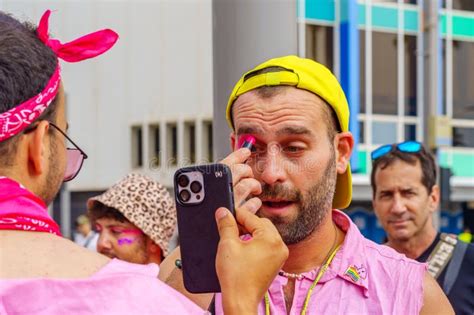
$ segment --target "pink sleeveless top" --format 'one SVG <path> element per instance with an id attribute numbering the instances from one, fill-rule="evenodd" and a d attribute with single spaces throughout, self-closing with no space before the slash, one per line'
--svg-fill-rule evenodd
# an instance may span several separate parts
<path id="1" fill-rule="evenodd" d="M 114 259 L 95 274 L 88 278 L 82 279 L 24 279 L 0 280 L 0 314 L 33 314 L 38 315 L 73 314 L 77 315 L 90 314 L 200 314 L 207 313 L 182 295 L 156 278 L 159 269 L 156 264 L 143 265 L 133 264 Z"/>
<path id="2" fill-rule="evenodd" d="M 423 303 L 423 280 L 427 265 L 412 260 L 390 248 L 386 246 L 377 244 L 363 237 L 356 226 L 347 215 L 337 210 L 333 210 L 333 222 L 346 233 L 345 239 L 333 261 L 314 289 L 307 310 L 307 314 L 419 314 Z M 292 308 L 289 314 L 300 314 L 308 291 L 316 277 L 318 269 L 304 273 L 303 280 L 296 280 Z M 277 276 L 269 288 L 270 306 L 270 314 L 287 314 L 283 289 L 287 282 L 287 277 Z M 221 296 L 216 294 L 216 314 L 223 314 Z M 265 314 L 265 304 L 262 300 L 259 306 L 259 314 Z"/>

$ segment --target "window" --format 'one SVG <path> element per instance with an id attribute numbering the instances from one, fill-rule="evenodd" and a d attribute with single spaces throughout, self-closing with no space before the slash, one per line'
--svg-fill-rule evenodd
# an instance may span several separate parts
<path id="1" fill-rule="evenodd" d="M 404 67 L 404 74 L 405 78 L 404 80 L 405 84 L 404 91 L 405 94 L 404 99 L 405 108 L 404 111 L 406 116 L 417 116 L 417 55 L 416 57 L 417 40 L 416 36 L 405 35 L 405 40 Z"/>
<path id="2" fill-rule="evenodd" d="M 143 166 L 143 138 L 142 127 L 140 126 L 133 126 L 132 129 L 132 167 L 135 168 L 139 168 Z"/>
<path id="3" fill-rule="evenodd" d="M 454 127 L 453 130 L 453 146 L 458 147 L 474 147 L 474 128 L 468 128 Z"/>
<path id="4" fill-rule="evenodd" d="M 306 57 L 315 60 L 324 65 L 331 70 L 333 69 L 333 29 L 332 27 L 316 25 L 306 25 Z"/>
<path id="5" fill-rule="evenodd" d="M 442 48 L 441 46 L 442 52 L 442 68 L 441 72 L 442 80 L 442 101 L 441 99 L 442 106 L 442 110 L 441 114 L 446 116 L 447 112 L 447 83 L 448 85 L 447 76 L 448 71 L 447 62 L 447 43 L 446 39 L 442 39 L 441 42 Z"/>
<path id="6" fill-rule="evenodd" d="M 195 123 L 193 122 L 187 122 L 189 123 L 185 123 L 184 145 L 184 156 L 185 164 L 192 164 L 196 163 L 196 142 L 195 127 Z"/>
<path id="7" fill-rule="evenodd" d="M 396 34 L 392 34 L 379 32 L 373 32 L 373 45 L 372 49 L 373 55 L 373 113 L 378 114 L 397 115 L 397 43 Z"/>
<path id="8" fill-rule="evenodd" d="M 453 118 L 466 119 L 474 119 L 474 90 L 473 86 L 474 78 L 474 72 L 471 70 L 474 69 L 474 42 L 459 41 L 453 40 L 453 56 L 452 60 L 453 74 Z"/>
<path id="9" fill-rule="evenodd" d="M 151 168 L 155 168 L 159 167 L 161 164 L 160 158 L 161 152 L 160 126 L 158 125 L 151 125 L 149 129 L 149 144 L 150 162 L 150 166 Z"/>
<path id="10" fill-rule="evenodd" d="M 203 122 L 203 129 L 202 127 L 203 133 L 202 139 L 203 157 L 203 163 L 209 163 L 213 162 L 213 133 L 212 122 L 208 121 L 207 122 Z"/>
<path id="11" fill-rule="evenodd" d="M 380 122 L 374 121 L 372 125 L 373 129 L 372 136 L 372 143 L 378 145 L 396 143 L 397 141 L 397 124 L 394 122 Z"/>
<path id="12" fill-rule="evenodd" d="M 416 141 L 416 125 L 412 124 L 406 124 L 404 128 L 404 140 L 406 141 L 411 140 Z"/>
<path id="13" fill-rule="evenodd" d="M 178 149 L 177 134 L 177 127 L 176 123 L 168 123 L 167 126 L 166 130 L 167 142 L 167 161 L 166 161 L 168 166 L 176 166 L 177 164 Z"/>
<path id="14" fill-rule="evenodd" d="M 397 0 L 372 0 L 373 3 L 396 3 L 399 1 Z M 417 4 L 417 0 L 405 0 L 402 2 L 409 4 Z"/>
<path id="15" fill-rule="evenodd" d="M 359 121 L 359 143 L 365 143 L 366 139 L 365 141 L 365 122 L 361 121 Z"/>
<path id="16" fill-rule="evenodd" d="M 452 8 L 456 10 L 463 10 L 470 11 L 474 11 L 474 1 L 472 0 L 453 0 Z"/>
<path id="17" fill-rule="evenodd" d="M 366 68 L 365 60 L 366 56 L 365 47 L 365 30 L 359 30 L 359 49 L 360 53 L 359 55 L 359 59 L 360 67 L 359 65 L 360 73 L 360 80 L 359 84 L 360 88 L 360 113 L 365 113 L 366 111 L 366 90 L 365 92 L 366 85 L 366 81 L 365 66 Z"/>

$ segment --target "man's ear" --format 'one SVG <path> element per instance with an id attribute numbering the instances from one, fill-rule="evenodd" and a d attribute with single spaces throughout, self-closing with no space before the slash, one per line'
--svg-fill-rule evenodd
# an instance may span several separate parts
<path id="1" fill-rule="evenodd" d="M 49 123 L 46 121 L 40 121 L 35 129 L 27 135 L 28 137 L 28 162 L 30 170 L 33 175 L 40 175 L 44 173 L 46 169 L 46 165 L 49 152 L 50 138 L 48 137 Z"/>
<path id="2" fill-rule="evenodd" d="M 236 138 L 235 132 L 231 132 L 230 137 L 231 152 L 234 151 L 235 151 L 236 141 L 237 141 Z"/>
<path id="3" fill-rule="evenodd" d="M 347 169 L 349 163 L 353 148 L 354 144 L 354 140 L 352 134 L 349 132 L 342 132 L 335 135 L 334 141 L 334 146 L 336 150 L 336 169 L 339 174 L 343 174 Z"/>
<path id="4" fill-rule="evenodd" d="M 147 236 L 146 246 L 147 248 L 148 253 L 154 256 L 159 257 L 163 257 L 163 255 L 161 247 L 154 242 L 151 238 Z"/>
<path id="5" fill-rule="evenodd" d="M 429 196 L 429 208 L 431 213 L 432 213 L 438 208 L 440 200 L 440 190 L 438 185 L 434 185 Z"/>

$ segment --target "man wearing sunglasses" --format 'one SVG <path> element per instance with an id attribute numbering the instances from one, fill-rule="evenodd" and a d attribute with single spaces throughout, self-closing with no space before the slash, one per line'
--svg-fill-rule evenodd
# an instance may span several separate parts
<path id="1" fill-rule="evenodd" d="M 157 279 L 159 267 L 155 264 L 145 265 L 132 264 L 91 252 L 62 237 L 59 227 L 48 214 L 46 206 L 52 202 L 62 183 L 76 176 L 87 155 L 66 136 L 67 126 L 63 88 L 58 57 L 69 62 L 79 61 L 100 55 L 112 47 L 119 37 L 111 29 L 92 33 L 65 44 L 48 36 L 48 21 L 51 11 L 44 12 L 38 28 L 22 23 L 0 11 L 0 245 L 0 314 L 123 314 L 203 314 L 204 310 Z M 254 234 L 254 239 L 244 242 L 240 240 L 236 221 L 229 211 L 223 208 L 216 210 L 216 219 L 222 241 L 219 245 L 216 266 L 222 287 L 226 312 L 230 314 L 251 314 L 256 312 L 258 302 L 287 256 L 287 250 L 276 230 L 250 212 L 259 205 L 250 200 L 237 209 L 236 219 Z M 242 293 L 232 287 L 237 283 L 244 288 Z M 66 138 L 72 143 L 74 149 L 67 149 Z"/>
<path id="2" fill-rule="evenodd" d="M 424 148 L 420 142 L 408 141 L 396 144 L 382 146 L 372 152 L 372 167 L 371 182 L 373 193 L 373 208 L 387 235 L 388 239 L 387 245 L 404 254 L 408 257 L 423 262 L 428 262 L 428 271 L 435 277 L 447 296 L 457 314 L 474 314 L 474 246 L 458 241 L 455 237 L 437 232 L 433 224 L 432 216 L 438 207 L 440 198 L 439 188 L 436 184 L 437 168 L 434 158 Z"/>

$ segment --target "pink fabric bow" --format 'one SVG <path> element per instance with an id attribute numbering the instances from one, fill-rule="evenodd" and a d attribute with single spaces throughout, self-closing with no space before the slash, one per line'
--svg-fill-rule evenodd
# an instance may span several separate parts
<path id="1" fill-rule="evenodd" d="M 115 44 L 118 39 L 118 34 L 109 29 L 106 29 L 94 32 L 67 43 L 63 44 L 58 39 L 50 39 L 48 33 L 51 11 L 47 10 L 42 16 L 37 30 L 37 34 L 41 41 L 53 50 L 57 57 L 69 62 L 76 62 L 95 57 L 107 51 Z M 22 103 L 6 112 L 0 114 L 0 142 L 10 138 L 21 132 L 39 117 L 53 101 L 59 88 L 60 80 L 60 68 L 58 63 L 57 67 L 44 89 L 37 95 Z"/>
<path id="2" fill-rule="evenodd" d="M 43 42 L 53 50 L 58 57 L 68 62 L 76 62 L 95 57 L 107 51 L 115 44 L 118 39 L 118 34 L 109 29 L 100 30 L 89 34 L 67 43 L 63 44 L 58 40 L 49 38 L 49 18 L 51 14 L 51 10 L 47 10 L 42 16 L 37 29 L 37 34 L 41 41 Z"/>

